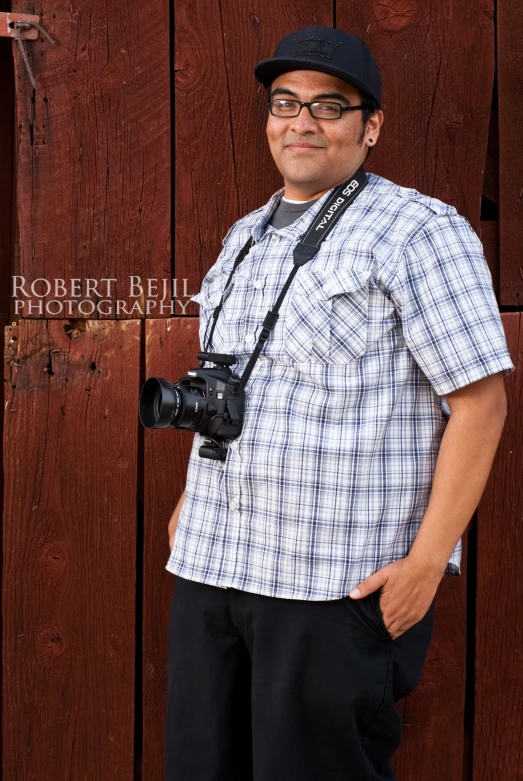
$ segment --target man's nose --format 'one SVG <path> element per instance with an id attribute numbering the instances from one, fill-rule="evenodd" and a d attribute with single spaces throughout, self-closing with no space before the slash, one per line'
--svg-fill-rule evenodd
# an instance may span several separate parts
<path id="1" fill-rule="evenodd" d="M 318 121 L 310 115 L 309 107 L 304 106 L 298 115 L 291 120 L 290 128 L 296 132 L 305 132 L 309 130 L 317 132 L 318 128 Z"/>

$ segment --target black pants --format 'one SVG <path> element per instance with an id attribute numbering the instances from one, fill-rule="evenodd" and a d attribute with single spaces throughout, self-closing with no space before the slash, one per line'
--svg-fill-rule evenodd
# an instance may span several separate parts
<path id="1" fill-rule="evenodd" d="M 379 591 L 359 600 L 307 601 L 275 598 L 229 588 L 225 589 L 177 577 L 169 621 L 169 653 L 166 736 L 166 781 L 389 781 L 396 778 L 388 762 L 402 739 L 403 720 L 394 703 L 414 689 L 420 680 L 432 633 L 434 602 L 423 619 L 394 640 L 386 629 L 379 605 Z"/>

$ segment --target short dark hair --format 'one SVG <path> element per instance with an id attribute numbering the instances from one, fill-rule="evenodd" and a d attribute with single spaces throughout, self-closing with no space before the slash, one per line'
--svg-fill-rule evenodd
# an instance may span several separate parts
<path id="1" fill-rule="evenodd" d="M 358 89 L 358 92 L 360 96 L 361 102 L 364 107 L 361 112 L 362 120 L 362 133 L 360 137 L 360 144 L 363 140 L 363 139 L 367 123 L 370 117 L 374 115 L 379 108 L 378 104 L 374 98 Z M 270 101 L 272 85 L 269 85 L 266 89 L 267 101 Z M 373 148 L 372 146 L 369 146 L 367 152 L 366 159 L 369 156 Z"/>

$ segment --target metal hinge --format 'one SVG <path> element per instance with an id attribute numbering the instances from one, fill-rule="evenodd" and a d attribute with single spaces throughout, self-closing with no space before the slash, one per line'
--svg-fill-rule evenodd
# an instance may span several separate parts
<path id="1" fill-rule="evenodd" d="M 17 38 L 17 30 L 14 25 L 15 22 L 30 22 L 38 24 L 40 20 L 39 15 L 32 15 L 10 12 L 0 12 L 0 36 Z M 37 27 L 30 26 L 26 29 L 19 29 L 21 39 L 38 39 L 38 31 Z"/>
<path id="2" fill-rule="evenodd" d="M 46 31 L 39 25 L 39 16 L 6 12 L 0 12 L 0 36 L 15 38 L 18 42 L 25 66 L 34 89 L 36 89 L 36 83 L 23 41 L 25 39 L 37 40 L 39 32 L 47 38 L 50 43 L 56 43 Z"/>

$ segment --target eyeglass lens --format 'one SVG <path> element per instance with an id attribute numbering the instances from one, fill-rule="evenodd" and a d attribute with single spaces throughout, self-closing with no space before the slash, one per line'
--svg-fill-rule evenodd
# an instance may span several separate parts
<path id="1" fill-rule="evenodd" d="M 320 102 L 311 103 L 309 107 L 311 115 L 316 118 L 325 119 L 335 119 L 341 117 L 341 107 L 338 103 Z M 272 100 L 270 103 L 271 107 L 271 111 L 274 115 L 282 117 L 290 117 L 297 116 L 300 112 L 301 107 L 299 101 L 289 100 Z"/>

